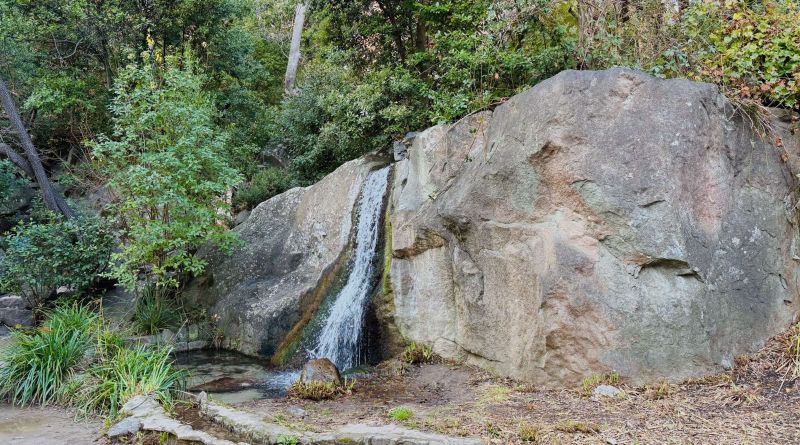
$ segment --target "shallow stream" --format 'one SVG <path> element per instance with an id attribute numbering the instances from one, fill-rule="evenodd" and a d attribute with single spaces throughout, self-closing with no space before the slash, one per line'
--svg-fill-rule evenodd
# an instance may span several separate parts
<path id="1" fill-rule="evenodd" d="M 299 378 L 300 371 L 291 369 L 278 369 L 270 365 L 267 359 L 256 358 L 230 351 L 202 350 L 175 354 L 176 366 L 189 372 L 187 385 L 189 389 L 202 385 L 208 384 L 222 378 L 228 378 L 242 383 L 234 386 L 238 389 L 227 389 L 223 391 L 205 390 L 215 400 L 227 403 L 237 403 L 267 398 L 276 398 L 285 396 L 290 385 Z"/>

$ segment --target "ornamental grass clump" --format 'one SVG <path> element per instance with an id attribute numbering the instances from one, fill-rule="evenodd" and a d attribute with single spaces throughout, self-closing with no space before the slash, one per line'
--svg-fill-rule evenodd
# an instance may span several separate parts
<path id="1" fill-rule="evenodd" d="M 74 370 L 86 357 L 94 345 L 95 335 L 101 324 L 99 316 L 87 308 L 80 306 L 64 306 L 54 310 L 41 328 L 33 330 L 17 330 L 11 333 L 11 344 L 0 356 L 0 397 L 10 400 L 14 404 L 25 405 L 33 403 L 47 404 L 57 402 L 63 385 L 71 376 Z"/>

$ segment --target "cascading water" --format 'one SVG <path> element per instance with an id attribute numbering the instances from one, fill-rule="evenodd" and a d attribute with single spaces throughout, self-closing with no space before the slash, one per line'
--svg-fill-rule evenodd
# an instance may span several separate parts
<path id="1" fill-rule="evenodd" d="M 337 295 L 319 335 L 316 346 L 310 353 L 317 358 L 327 357 L 343 371 L 360 365 L 359 344 L 361 339 L 365 313 L 374 286 L 376 250 L 380 232 L 380 223 L 383 200 L 387 188 L 390 166 L 370 173 L 365 182 L 359 204 L 357 216 L 358 220 L 355 237 L 355 257 L 345 285 Z"/>

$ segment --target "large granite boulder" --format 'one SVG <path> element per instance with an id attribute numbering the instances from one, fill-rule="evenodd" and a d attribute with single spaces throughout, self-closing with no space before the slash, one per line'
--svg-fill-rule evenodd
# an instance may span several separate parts
<path id="1" fill-rule="evenodd" d="M 797 236 L 794 203 L 797 184 L 790 165 L 796 158 L 794 135 L 782 135 L 788 151 L 764 143 L 711 85 L 681 80 L 660 80 L 632 70 L 616 69 L 599 72 L 566 71 L 509 100 L 493 112 L 474 115 L 453 126 L 437 126 L 418 135 L 396 169 L 391 213 L 393 259 L 391 268 L 396 324 L 408 339 L 431 344 L 437 354 L 490 368 L 501 374 L 550 387 L 576 382 L 588 375 L 614 369 L 635 381 L 693 376 L 731 366 L 735 356 L 756 350 L 771 336 L 787 328 L 799 311 Z"/>
<path id="2" fill-rule="evenodd" d="M 223 331 L 227 347 L 252 355 L 273 356 L 290 333 L 295 337 L 311 316 L 337 271 L 348 256 L 354 206 L 368 172 L 385 161 L 375 156 L 368 156 L 345 164 L 313 186 L 293 189 L 272 198 L 256 207 L 247 219 L 234 229 L 242 243 L 229 254 L 210 249 L 200 253 L 209 263 L 205 275 L 192 281 L 184 293 L 189 301 L 209 308 L 209 314 Z"/>

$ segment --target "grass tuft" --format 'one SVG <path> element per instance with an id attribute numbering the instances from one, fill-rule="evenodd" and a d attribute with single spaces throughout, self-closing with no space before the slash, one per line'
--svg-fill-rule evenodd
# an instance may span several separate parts
<path id="1" fill-rule="evenodd" d="M 524 422 L 519 425 L 518 430 L 518 435 L 520 440 L 524 442 L 529 442 L 536 443 L 543 439 L 543 431 L 539 426 L 535 425 L 525 422 Z"/>
<path id="2" fill-rule="evenodd" d="M 137 298 L 132 325 L 137 334 L 150 335 L 159 334 L 163 329 L 176 328 L 182 323 L 183 317 L 182 312 L 173 301 L 173 296 L 171 290 L 153 285 L 148 285 L 143 290 L 141 295 Z"/>
<path id="3" fill-rule="evenodd" d="M 313 381 L 305 382 L 299 380 L 292 384 L 289 389 L 289 395 L 293 397 L 310 400 L 317 401 L 321 400 L 332 399 L 340 395 L 351 393 L 356 381 L 345 379 L 344 385 L 339 385 L 334 382 Z"/>
<path id="4" fill-rule="evenodd" d="M 615 371 L 602 374 L 595 374 L 583 379 L 582 384 L 582 393 L 585 395 L 590 395 L 597 386 L 604 385 L 618 385 L 620 382 L 620 375 Z"/>
<path id="5" fill-rule="evenodd" d="M 410 419 L 414 414 L 410 408 L 403 406 L 392 408 L 389 412 L 389 417 L 396 421 L 400 422 L 404 422 Z"/>
<path id="6" fill-rule="evenodd" d="M 555 426 L 555 430 L 563 432 L 573 434 L 577 433 L 588 434 L 595 434 L 600 432 L 600 427 L 596 424 L 574 421 L 570 420 L 570 421 L 561 422 Z"/>
<path id="7" fill-rule="evenodd" d="M 42 327 L 37 330 L 17 330 L 12 333 L 10 346 L 4 350 L 0 359 L 0 397 L 8 399 L 14 404 L 25 405 L 33 403 L 50 404 L 58 401 L 62 385 L 69 380 L 74 369 L 85 357 L 93 345 L 93 335 L 100 325 L 99 316 L 87 308 L 75 305 L 56 308 Z"/>
<path id="8" fill-rule="evenodd" d="M 401 356 L 401 361 L 411 364 L 419 364 L 432 362 L 431 361 L 433 357 L 433 352 L 431 347 L 423 344 L 413 342 L 405 348 Z"/>
<path id="9" fill-rule="evenodd" d="M 788 361 L 788 370 L 789 374 L 794 379 L 800 378 L 800 323 L 798 323 L 791 329 L 786 350 Z"/>

